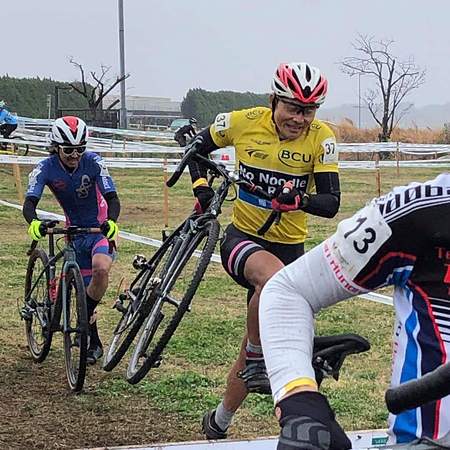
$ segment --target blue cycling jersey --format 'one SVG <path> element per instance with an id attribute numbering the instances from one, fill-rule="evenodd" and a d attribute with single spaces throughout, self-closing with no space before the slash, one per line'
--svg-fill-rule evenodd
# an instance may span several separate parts
<path id="1" fill-rule="evenodd" d="M 116 191 L 114 183 L 101 157 L 92 152 L 86 152 L 80 160 L 78 168 L 71 173 L 63 165 L 57 155 L 53 155 L 40 162 L 29 175 L 29 182 L 26 196 L 40 199 L 44 188 L 46 184 L 53 193 L 63 209 L 66 216 L 67 225 L 74 225 L 84 227 L 97 227 L 107 219 L 107 204 L 103 196 L 107 193 Z"/>
<path id="2" fill-rule="evenodd" d="M 9 110 L 4 109 L 0 109 L 0 124 L 4 123 L 12 125 L 16 125 L 18 123 L 17 118 L 8 111 Z"/>

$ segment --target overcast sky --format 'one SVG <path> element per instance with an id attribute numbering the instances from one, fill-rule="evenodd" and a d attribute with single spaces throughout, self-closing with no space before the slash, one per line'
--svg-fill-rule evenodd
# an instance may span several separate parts
<path id="1" fill-rule="evenodd" d="M 273 71 L 280 61 L 306 61 L 320 68 L 329 79 L 330 86 L 326 106 L 331 107 L 346 103 L 356 104 L 358 100 L 357 78 L 350 78 L 340 72 L 338 63 L 343 57 L 355 55 L 351 45 L 358 33 L 373 35 L 377 38 L 396 40 L 392 52 L 401 59 L 413 56 L 418 65 L 427 69 L 426 83 L 411 95 L 409 99 L 417 105 L 450 103 L 450 0 L 445 0 L 365 0 L 124 0 L 125 32 L 125 68 L 131 75 L 127 82 L 127 94 L 168 97 L 180 101 L 190 88 L 200 87 L 212 91 L 222 90 L 268 92 Z M 78 80 L 79 73 L 68 61 L 71 55 L 89 70 L 99 70 L 101 64 L 111 66 L 112 78 L 119 73 L 118 18 L 118 0 L 18 0 L 1 3 L 2 43 L 0 74 L 20 77 L 39 76 L 64 81 Z M 363 91 L 368 82 L 360 78 Z"/>

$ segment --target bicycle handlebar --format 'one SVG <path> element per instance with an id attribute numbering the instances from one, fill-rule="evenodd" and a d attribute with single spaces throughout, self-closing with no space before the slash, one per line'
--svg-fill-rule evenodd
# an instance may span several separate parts
<path id="1" fill-rule="evenodd" d="M 55 228 L 59 221 L 55 220 L 50 221 L 46 221 L 47 229 L 44 235 L 68 235 L 70 236 L 80 234 L 94 234 L 103 232 L 99 227 L 85 227 L 69 226 L 66 228 Z M 33 240 L 27 253 L 29 257 L 38 244 L 38 241 Z"/>
<path id="2" fill-rule="evenodd" d="M 194 156 L 198 146 L 201 143 L 194 143 L 190 145 L 190 149 L 186 151 L 180 162 L 171 176 L 166 182 L 167 187 L 171 187 L 174 186 L 181 176 L 188 163 L 189 159 L 190 159 Z"/>
<path id="3" fill-rule="evenodd" d="M 385 394 L 385 399 L 388 410 L 393 414 L 397 414 L 405 410 L 415 408 L 429 402 L 435 401 L 444 397 L 450 394 L 450 363 L 446 363 L 420 378 L 416 380 L 410 381 L 393 388 L 388 389 Z"/>
<path id="4" fill-rule="evenodd" d="M 168 187 L 174 186 L 181 176 L 184 170 L 188 164 L 189 160 L 194 158 L 207 168 L 211 170 L 215 173 L 224 177 L 230 180 L 230 176 L 225 166 L 218 164 L 203 156 L 196 153 L 197 149 L 201 142 L 194 142 L 186 152 L 172 175 L 166 183 Z M 240 178 L 233 181 L 240 185 L 244 185 L 250 192 L 258 193 L 258 195 L 266 200 L 271 200 L 272 196 L 260 187 L 244 179 Z M 265 223 L 257 230 L 257 234 L 260 236 L 264 235 L 272 225 L 274 223 L 278 223 L 281 217 L 281 213 L 276 211 L 272 211 Z"/>

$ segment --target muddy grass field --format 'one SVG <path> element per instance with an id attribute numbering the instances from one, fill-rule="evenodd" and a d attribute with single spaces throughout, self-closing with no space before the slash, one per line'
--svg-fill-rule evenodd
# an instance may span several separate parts
<path id="1" fill-rule="evenodd" d="M 20 211 L 0 205 L 0 406 L 0 449 L 70 449 L 92 447 L 144 444 L 202 439 L 200 422 L 204 412 L 218 403 L 224 388 L 227 371 L 236 355 L 244 331 L 245 311 L 245 292 L 230 280 L 218 264 L 212 262 L 194 300 L 192 312 L 185 317 L 165 353 L 162 365 L 150 371 L 147 377 L 137 385 L 131 386 L 123 379 L 127 358 L 111 373 L 104 372 L 99 365 L 88 368 L 84 391 L 78 395 L 71 394 L 66 387 L 62 341 L 57 335 L 49 356 L 43 364 L 33 364 L 25 343 L 24 325 L 17 312 L 22 300 L 28 241 L 25 222 Z M 383 404 L 383 391 L 388 386 L 390 362 L 390 338 L 393 316 L 391 307 L 356 299 L 328 309 L 318 317 L 317 332 L 321 334 L 356 332 L 370 340 L 372 348 L 368 353 L 350 358 L 344 367 L 339 381 L 325 380 L 323 388 L 343 425 L 348 430 L 384 427 L 387 413 Z M 120 223 L 120 229 L 159 239 L 162 227 L 162 174 L 155 171 L 127 171 L 115 170 L 111 172 L 116 181 L 123 208 Z M 349 216 L 376 194 L 374 173 L 369 171 L 343 171 L 341 175 L 343 196 L 340 214 L 333 220 L 311 218 L 307 249 L 322 240 L 333 231 L 338 221 Z M 137 253 L 151 255 L 153 248 L 121 239 L 118 259 L 112 270 L 110 287 L 99 309 L 99 329 L 104 345 L 108 343 L 118 315 L 111 307 L 119 286 L 131 281 L 135 273 L 131 266 L 131 258 Z M 271 398 L 252 394 L 238 413 L 230 432 L 230 438 L 251 438 L 277 434 L 278 426 L 273 416 Z M 170 228 L 175 227 L 191 209 L 192 199 L 188 184 L 185 180 L 170 191 Z M 382 171 L 382 185 L 384 193 L 393 186 L 413 180 L 424 180 L 432 177 L 438 172 L 426 169 L 404 169 L 398 178 L 394 169 Z M 0 166 L 0 199 L 18 203 L 9 166 Z M 60 213 L 48 192 L 38 207 Z M 228 223 L 230 207 L 227 207 L 221 219 L 223 227 Z M 27 170 L 23 170 L 23 181 L 25 185 Z"/>

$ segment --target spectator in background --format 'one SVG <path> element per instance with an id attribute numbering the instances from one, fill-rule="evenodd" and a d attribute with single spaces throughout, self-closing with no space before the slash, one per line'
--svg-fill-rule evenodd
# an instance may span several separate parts
<path id="1" fill-rule="evenodd" d="M 0 133 L 4 139 L 8 139 L 13 131 L 17 128 L 17 118 L 8 111 L 5 107 L 5 103 L 2 99 L 0 102 Z M 6 142 L 0 144 L 0 148 L 6 149 L 7 145 Z"/>
<path id="2" fill-rule="evenodd" d="M 177 141 L 180 146 L 182 147 L 186 146 L 187 142 L 187 138 L 189 141 L 196 135 L 197 121 L 194 117 L 189 119 L 189 124 L 179 128 L 175 133 L 174 137 L 175 141 Z"/>

